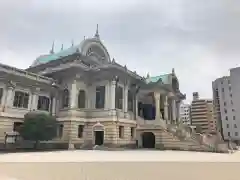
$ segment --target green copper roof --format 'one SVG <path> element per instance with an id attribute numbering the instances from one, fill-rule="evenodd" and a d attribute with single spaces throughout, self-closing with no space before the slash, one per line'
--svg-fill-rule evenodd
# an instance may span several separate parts
<path id="1" fill-rule="evenodd" d="M 169 80 L 171 80 L 169 78 L 170 74 L 165 74 L 163 75 L 155 76 L 147 78 L 146 80 L 147 84 L 151 83 L 155 83 L 161 80 L 163 83 L 164 84 L 170 84 Z"/>
<path id="2" fill-rule="evenodd" d="M 56 60 L 62 57 L 65 57 L 71 55 L 75 53 L 79 47 L 79 45 L 76 45 L 64 50 L 61 50 L 60 52 L 52 54 L 46 55 L 41 56 L 36 59 L 36 63 L 34 64 L 39 64 L 48 63 L 48 62 Z"/>

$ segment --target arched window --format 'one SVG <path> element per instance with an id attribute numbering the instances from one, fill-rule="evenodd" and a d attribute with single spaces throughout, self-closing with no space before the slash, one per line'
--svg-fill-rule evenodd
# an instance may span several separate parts
<path id="1" fill-rule="evenodd" d="M 69 93 L 68 89 L 64 89 L 63 94 L 63 95 L 62 99 L 63 97 L 62 101 L 63 100 L 62 104 L 63 108 L 65 108 L 69 107 Z"/>
<path id="2" fill-rule="evenodd" d="M 84 90 L 80 90 L 78 96 L 78 108 L 85 108 L 86 94 Z"/>

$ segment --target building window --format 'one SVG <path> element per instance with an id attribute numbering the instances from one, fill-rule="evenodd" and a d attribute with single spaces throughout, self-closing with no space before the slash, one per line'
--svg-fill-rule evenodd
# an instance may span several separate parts
<path id="1" fill-rule="evenodd" d="M 49 111 L 50 99 L 48 97 L 44 96 L 39 96 L 38 100 L 38 104 L 37 109 L 40 110 Z"/>
<path id="2" fill-rule="evenodd" d="M 235 116 L 233 116 L 233 120 L 236 120 Z"/>
<path id="3" fill-rule="evenodd" d="M 62 99 L 63 97 L 62 101 L 63 99 L 63 105 L 62 103 L 63 106 L 61 107 L 65 108 L 69 107 L 69 93 L 68 89 L 64 89 L 63 91 L 63 95 Z"/>
<path id="4" fill-rule="evenodd" d="M 228 80 L 228 84 L 231 84 L 230 80 Z"/>
<path id="5" fill-rule="evenodd" d="M 232 112 L 236 111 L 234 110 L 236 109 L 232 109 Z"/>
<path id="6" fill-rule="evenodd" d="M 222 92 L 224 92 L 224 88 L 222 88 Z"/>
<path id="7" fill-rule="evenodd" d="M 134 138 L 135 128 L 133 127 L 131 127 L 131 138 Z"/>
<path id="8" fill-rule="evenodd" d="M 231 105 L 233 105 L 233 101 L 231 99 Z"/>
<path id="9" fill-rule="evenodd" d="M 78 108 L 85 108 L 86 96 L 86 94 L 84 90 L 80 90 L 78 96 Z"/>
<path id="10" fill-rule="evenodd" d="M 232 94 L 230 94 L 230 97 L 232 97 Z"/>
<path id="11" fill-rule="evenodd" d="M 0 104 L 1 104 L 3 96 L 3 88 L 0 88 Z"/>
<path id="12" fill-rule="evenodd" d="M 57 133 L 57 137 L 61 138 L 63 135 L 63 131 L 64 125 L 63 124 L 59 124 Z"/>
<path id="13" fill-rule="evenodd" d="M 119 86 L 118 85 L 115 89 L 115 107 L 118 109 L 123 109 L 123 88 Z"/>
<path id="14" fill-rule="evenodd" d="M 119 126 L 119 138 L 123 138 L 124 136 L 124 126 Z"/>
<path id="15" fill-rule="evenodd" d="M 234 124 L 234 128 L 237 128 L 237 126 L 238 125 Z"/>
<path id="16" fill-rule="evenodd" d="M 227 128 L 229 128 L 229 124 L 227 124 Z"/>
<path id="17" fill-rule="evenodd" d="M 225 120 L 228 120 L 228 116 L 227 117 L 226 115 Z"/>
<path id="18" fill-rule="evenodd" d="M 231 93 L 231 86 L 229 86 L 229 90 Z"/>
<path id="19" fill-rule="evenodd" d="M 82 138 L 83 137 L 84 125 L 79 125 L 78 128 L 78 138 Z"/>
<path id="20" fill-rule="evenodd" d="M 129 89 L 128 92 L 128 111 L 133 111 L 133 95 Z"/>
<path id="21" fill-rule="evenodd" d="M 238 136 L 238 132 L 235 132 L 235 136 Z"/>
<path id="22" fill-rule="evenodd" d="M 224 102 L 224 106 L 226 106 L 226 102 Z"/>
<path id="23" fill-rule="evenodd" d="M 97 87 L 96 88 L 96 97 L 95 108 L 99 109 L 103 109 L 104 108 L 105 100 L 105 86 L 99 86 Z"/>
<path id="24" fill-rule="evenodd" d="M 14 102 L 13 101 L 13 106 L 19 108 L 28 108 L 29 96 L 29 94 L 25 92 L 17 91 L 15 91 Z"/>
<path id="25" fill-rule="evenodd" d="M 228 134 L 229 138 L 231 135 L 229 131 Z"/>
<path id="26" fill-rule="evenodd" d="M 224 112 L 227 113 L 227 109 L 224 109 Z"/>

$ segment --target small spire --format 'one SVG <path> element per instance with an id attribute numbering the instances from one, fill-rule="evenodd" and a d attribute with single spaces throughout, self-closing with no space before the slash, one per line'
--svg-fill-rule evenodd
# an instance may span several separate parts
<path id="1" fill-rule="evenodd" d="M 63 45 L 62 43 L 61 50 L 63 50 Z"/>
<path id="2" fill-rule="evenodd" d="M 175 74 L 175 70 L 176 69 L 172 68 L 172 74 Z"/>
<path id="3" fill-rule="evenodd" d="M 85 35 L 84 37 L 84 41 L 86 39 Z"/>
<path id="4" fill-rule="evenodd" d="M 74 41 L 72 39 L 72 48 L 74 45 Z"/>
<path id="5" fill-rule="evenodd" d="M 112 62 L 113 63 L 115 63 L 115 59 L 113 57 Z"/>
<path id="6" fill-rule="evenodd" d="M 99 38 L 98 39 L 100 38 L 98 30 L 98 25 L 97 23 L 96 33 L 95 34 L 95 38 Z"/>
<path id="7" fill-rule="evenodd" d="M 50 54 L 54 54 L 54 48 L 55 42 L 53 40 L 52 49 L 50 50 Z"/>
<path id="8" fill-rule="evenodd" d="M 150 76 L 148 72 L 146 78 L 150 78 Z"/>

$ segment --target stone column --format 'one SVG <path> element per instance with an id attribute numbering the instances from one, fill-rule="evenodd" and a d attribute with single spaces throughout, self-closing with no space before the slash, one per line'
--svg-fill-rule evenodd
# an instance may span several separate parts
<path id="1" fill-rule="evenodd" d="M 30 104 L 30 110 L 37 110 L 38 102 L 38 93 L 40 90 L 40 88 L 37 88 L 32 91 L 32 96 Z"/>
<path id="2" fill-rule="evenodd" d="M 1 107 L 4 107 L 6 103 L 7 93 L 7 89 L 5 88 L 3 88 L 3 92 L 1 102 Z"/>
<path id="3" fill-rule="evenodd" d="M 167 123 L 169 123 L 169 119 L 168 114 L 169 113 L 168 110 L 168 97 L 166 94 L 165 98 L 164 107 L 164 119 L 165 119 Z"/>
<path id="4" fill-rule="evenodd" d="M 178 101 L 176 104 L 176 118 L 177 122 L 180 122 L 180 107 L 181 101 Z"/>
<path id="5" fill-rule="evenodd" d="M 136 95 L 134 99 L 135 99 L 135 109 L 136 119 L 138 116 L 138 95 Z"/>
<path id="6" fill-rule="evenodd" d="M 110 90 L 111 94 L 111 109 L 114 110 L 115 110 L 115 101 L 116 91 L 115 93 L 116 89 L 116 82 L 114 79 L 111 83 L 111 92 Z"/>
<path id="7" fill-rule="evenodd" d="M 51 104 L 52 110 L 52 115 L 55 115 L 56 113 L 56 97 L 53 97 L 52 100 Z"/>
<path id="8" fill-rule="evenodd" d="M 105 101 L 104 108 L 105 109 L 107 110 L 110 109 L 110 101 L 111 97 L 110 99 L 109 94 L 110 83 L 108 82 L 105 86 L 105 98 L 104 103 Z"/>
<path id="9" fill-rule="evenodd" d="M 160 93 L 158 93 L 154 92 L 155 104 L 156 114 L 155 119 L 158 120 L 162 118 L 162 116 L 160 110 Z"/>
<path id="10" fill-rule="evenodd" d="M 128 111 L 128 85 L 125 85 L 124 88 L 124 113 L 127 113 Z"/>
<path id="11" fill-rule="evenodd" d="M 74 80 L 71 86 L 70 99 L 70 108 L 77 108 L 77 84 L 76 80 Z"/>
<path id="12" fill-rule="evenodd" d="M 176 123 L 176 101 L 173 97 L 172 102 L 172 117 L 173 123 Z"/>
<path id="13" fill-rule="evenodd" d="M 14 92 L 13 93 L 14 87 L 10 86 L 8 88 L 7 86 L 7 90 L 6 105 L 7 109 L 8 107 L 12 107 L 13 106 Z"/>

